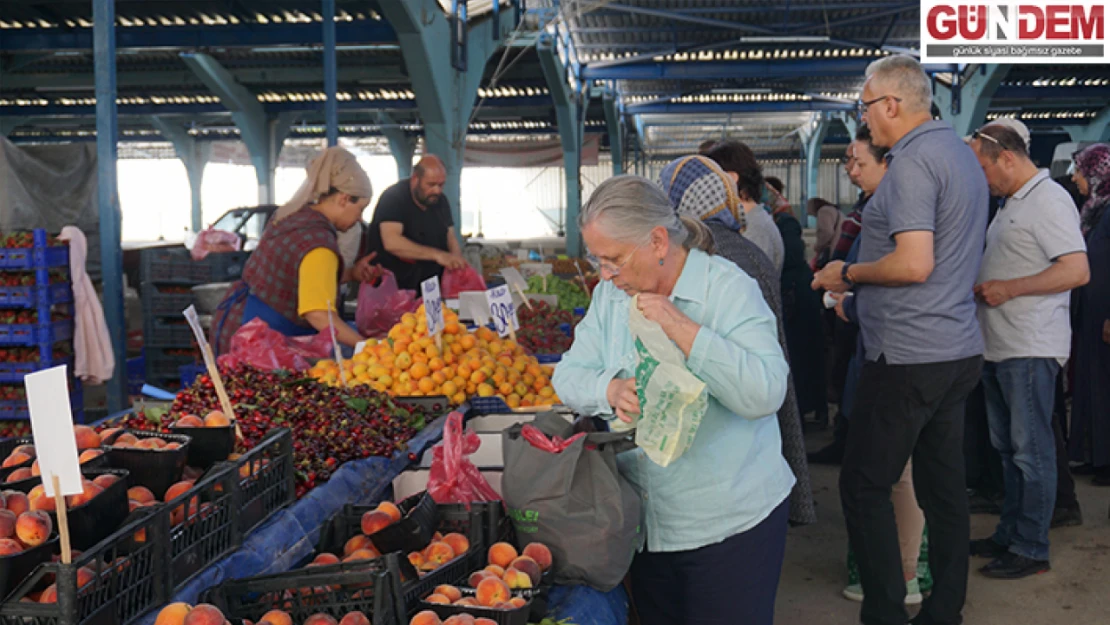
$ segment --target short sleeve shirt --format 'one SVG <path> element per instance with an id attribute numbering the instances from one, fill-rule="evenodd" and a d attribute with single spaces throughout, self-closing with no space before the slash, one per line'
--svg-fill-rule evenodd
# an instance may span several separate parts
<path id="1" fill-rule="evenodd" d="M 924 123 L 899 140 L 888 154 L 888 171 L 863 212 L 859 262 L 876 262 L 896 249 L 895 236 L 908 231 L 931 231 L 934 237 L 934 269 L 925 283 L 894 287 L 865 284 L 857 287 L 857 306 L 866 359 L 873 362 L 884 356 L 889 365 L 922 364 L 959 360 L 982 354 L 984 348 L 973 291 L 982 258 L 989 199 L 986 179 L 975 155 L 946 122 L 934 121 Z"/>
<path id="2" fill-rule="evenodd" d="M 381 224 L 385 222 L 401 223 L 403 230 L 403 236 L 417 244 L 448 252 L 448 231 L 454 225 L 449 203 L 444 195 L 436 205 L 425 209 L 417 205 L 413 199 L 409 179 L 403 179 L 384 191 L 378 201 L 369 230 L 369 249 L 378 253 L 377 260 L 384 268 L 393 272 L 401 289 L 419 290 L 422 282 L 434 276 L 442 276 L 443 267 L 434 261 L 410 261 L 401 259 L 383 249 L 381 236 Z"/>
<path id="3" fill-rule="evenodd" d="M 1006 201 L 991 223 L 986 236 L 986 249 L 978 281 L 1008 280 L 1036 275 L 1047 269 L 1061 256 L 1086 251 L 1079 221 L 1079 214 L 1068 192 L 1049 177 L 1048 170 L 1042 170 Z M 1055 358 L 1063 365 L 1071 352 L 1070 292 L 1056 294 L 1017 297 L 995 308 L 979 302 L 979 318 L 985 340 L 985 360 L 995 362 L 1016 358 Z"/>

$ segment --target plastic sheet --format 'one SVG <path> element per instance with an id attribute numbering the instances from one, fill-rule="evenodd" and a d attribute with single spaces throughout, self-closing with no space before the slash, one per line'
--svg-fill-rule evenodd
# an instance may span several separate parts
<path id="1" fill-rule="evenodd" d="M 311 336 L 295 337 L 288 337 L 273 329 L 262 319 L 255 318 L 242 326 L 232 337 L 230 351 L 220 356 L 218 361 L 221 366 L 234 366 L 240 364 L 248 364 L 264 370 L 276 370 L 303 371 L 309 369 L 312 360 L 333 356 L 333 346 L 329 334 L 321 332 Z"/>
<path id="2" fill-rule="evenodd" d="M 468 457 L 476 452 L 481 444 L 480 437 L 472 430 L 462 428 L 463 414 L 459 412 L 453 412 L 447 418 L 443 434 L 443 441 L 433 449 L 433 458 L 429 473 L 428 492 L 435 501 L 441 504 L 456 503 L 468 504 L 472 502 L 499 501 L 500 497 Z"/>
<path id="3" fill-rule="evenodd" d="M 473 267 L 467 266 L 465 268 L 459 269 L 449 269 L 445 271 L 442 279 L 443 285 L 443 297 L 446 299 L 457 299 L 460 293 L 466 291 L 485 291 L 487 287 L 483 278 Z"/>
<path id="4" fill-rule="evenodd" d="M 194 261 L 203 260 L 208 254 L 213 253 L 235 252 L 240 250 L 242 242 L 239 236 L 232 232 L 208 228 L 197 235 L 190 250 L 190 255 Z"/>
<path id="5" fill-rule="evenodd" d="M 386 269 L 377 287 L 369 283 L 364 283 L 360 286 L 356 316 L 356 326 L 360 334 L 367 337 L 378 338 L 385 336 L 394 325 L 398 323 L 405 313 L 414 312 L 419 308 L 419 302 L 415 291 L 399 289 L 394 274 Z"/>

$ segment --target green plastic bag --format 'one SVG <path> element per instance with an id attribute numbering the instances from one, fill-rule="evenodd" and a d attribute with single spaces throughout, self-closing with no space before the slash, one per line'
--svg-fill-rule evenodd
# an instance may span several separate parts
<path id="1" fill-rule="evenodd" d="M 647 320 L 638 308 L 638 297 L 634 297 L 630 306 L 629 328 L 633 336 L 639 360 L 636 370 L 636 384 L 642 413 L 636 425 L 635 442 L 654 463 L 665 467 L 681 456 L 692 444 L 698 428 L 707 410 L 708 394 L 706 385 L 686 368 L 684 355 L 657 323 Z"/>

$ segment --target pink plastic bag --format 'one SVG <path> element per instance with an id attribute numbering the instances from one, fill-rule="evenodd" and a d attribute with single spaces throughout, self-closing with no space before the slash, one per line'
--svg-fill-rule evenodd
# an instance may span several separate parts
<path id="1" fill-rule="evenodd" d="M 208 228 L 198 234 L 191 251 L 192 260 L 198 261 L 202 260 L 210 253 L 218 253 L 239 251 L 242 242 L 239 236 L 232 232 Z"/>
<path id="2" fill-rule="evenodd" d="M 443 275 L 442 284 L 443 299 L 454 299 L 458 297 L 460 292 L 469 291 L 485 291 L 487 287 L 482 277 L 473 267 L 468 266 L 462 269 L 447 269 Z"/>
<path id="3" fill-rule="evenodd" d="M 480 439 L 474 431 L 462 428 L 462 414 L 456 411 L 451 413 L 445 422 L 442 442 L 434 447 L 427 490 L 434 501 L 439 504 L 458 503 L 468 504 L 472 502 L 501 501 L 500 497 L 473 463 L 467 457 L 476 452 L 481 444 Z"/>
<path id="4" fill-rule="evenodd" d="M 356 327 L 361 335 L 371 338 L 379 338 L 385 336 L 393 326 L 397 324 L 405 313 L 414 312 L 420 307 L 415 291 L 398 289 L 394 274 L 386 269 L 378 286 L 374 286 L 369 283 L 363 283 L 360 287 L 356 317 Z"/>
<path id="5" fill-rule="evenodd" d="M 219 356 L 218 361 L 220 366 L 234 366 L 240 364 L 246 364 L 268 370 L 280 369 L 299 372 L 310 368 L 313 360 L 334 357 L 330 334 L 326 333 L 299 337 L 288 337 L 270 328 L 265 321 L 257 318 L 245 324 L 232 336 L 230 352 Z"/>

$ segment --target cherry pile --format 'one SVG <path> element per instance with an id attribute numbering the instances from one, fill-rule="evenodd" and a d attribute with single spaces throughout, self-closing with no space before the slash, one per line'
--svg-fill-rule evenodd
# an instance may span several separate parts
<path id="1" fill-rule="evenodd" d="M 30 421 L 26 420 L 8 420 L 4 421 L 0 421 L 0 438 L 7 438 L 31 436 L 31 428 Z"/>
<path id="2" fill-rule="evenodd" d="M 517 333 L 518 342 L 535 354 L 561 354 L 568 351 L 573 341 L 559 326 L 563 324 L 571 324 L 572 330 L 577 321 L 571 312 L 551 307 L 544 302 L 533 302 L 531 310 L 526 306 L 517 309 L 518 319 L 520 323 L 520 329 Z"/>
<path id="3" fill-rule="evenodd" d="M 376 392 L 365 386 L 349 389 L 337 389 L 284 372 L 265 371 L 243 365 L 220 371 L 244 438 L 242 445 L 245 451 L 254 448 L 272 428 L 289 427 L 293 434 L 294 460 L 297 496 L 301 497 L 316 486 L 327 481 L 338 467 L 347 461 L 377 456 L 390 457 L 407 447 L 407 443 L 424 425 L 429 416 L 423 410 L 396 403 L 390 396 Z M 191 387 L 177 395 L 166 422 L 184 414 L 204 415 L 220 406 L 210 377 L 202 374 Z"/>
<path id="4" fill-rule="evenodd" d="M 2 309 L 0 312 L 0 324 L 9 325 L 34 325 L 38 323 L 38 312 L 35 310 L 16 310 Z M 67 319 L 68 317 L 64 312 L 54 311 L 51 315 L 51 321 L 55 322 Z"/>

